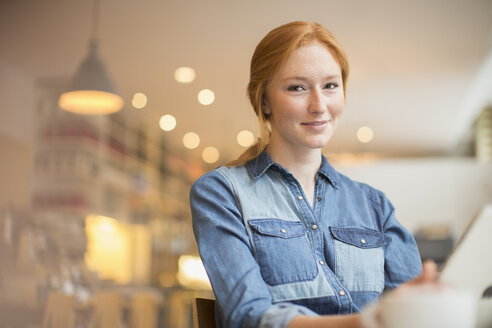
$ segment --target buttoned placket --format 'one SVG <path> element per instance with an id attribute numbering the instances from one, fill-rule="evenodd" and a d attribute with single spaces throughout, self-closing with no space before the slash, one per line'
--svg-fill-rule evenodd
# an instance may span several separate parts
<path id="1" fill-rule="evenodd" d="M 300 183 L 291 175 L 287 180 L 290 191 L 296 198 L 298 207 L 301 213 L 301 218 L 303 222 L 308 229 L 308 235 L 315 257 L 317 261 L 323 269 L 323 271 L 335 293 L 339 306 L 339 313 L 348 313 L 352 312 L 353 308 L 351 297 L 346 290 L 341 284 L 335 274 L 326 262 L 324 256 L 324 252 L 323 247 L 324 243 L 323 236 L 324 230 L 329 228 L 320 226 L 321 218 L 324 204 L 323 200 L 324 190 L 327 186 L 327 182 L 317 175 L 316 177 L 313 203 L 312 207 L 306 198 Z"/>

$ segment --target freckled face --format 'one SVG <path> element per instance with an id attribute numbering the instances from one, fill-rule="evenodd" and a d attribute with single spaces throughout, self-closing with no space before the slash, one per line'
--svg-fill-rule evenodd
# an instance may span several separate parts
<path id="1" fill-rule="evenodd" d="M 269 83 L 266 90 L 265 113 L 270 115 L 270 121 L 272 130 L 269 147 L 282 147 L 278 149 L 290 148 L 294 150 L 321 148 L 326 145 L 334 133 L 344 106 L 344 96 L 341 69 L 326 46 L 315 41 L 293 51 L 286 61 L 281 67 L 278 73 Z"/>

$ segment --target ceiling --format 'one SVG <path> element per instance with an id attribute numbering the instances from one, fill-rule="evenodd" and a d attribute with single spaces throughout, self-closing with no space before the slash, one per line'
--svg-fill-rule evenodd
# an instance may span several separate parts
<path id="1" fill-rule="evenodd" d="M 157 129 L 159 117 L 170 113 L 177 118 L 177 128 L 170 132 L 161 132 L 172 146 L 198 158 L 204 147 L 213 146 L 219 149 L 222 161 L 236 157 L 244 149 L 236 143 L 236 134 L 245 128 L 258 133 L 255 117 L 246 97 L 250 58 L 257 43 L 272 28 L 293 20 L 318 21 L 336 35 L 349 57 L 351 72 L 348 83 L 346 107 L 339 130 L 325 150 L 332 153 L 369 152 L 395 156 L 440 155 L 452 153 L 471 126 L 478 110 L 469 105 L 477 73 L 487 54 L 492 28 L 492 0 L 412 0 L 351 0 L 347 1 L 317 0 L 295 1 L 291 0 L 247 1 L 226 0 L 184 1 L 142 0 L 102 0 L 99 29 L 101 56 L 119 92 L 126 102 L 123 113 L 140 117 L 150 129 Z M 0 0 L 0 59 L 34 78 L 70 77 L 86 54 L 91 28 L 92 1 L 39 0 Z M 173 80 L 174 70 L 182 65 L 195 68 L 197 76 L 192 84 L 180 84 Z M 184 149 L 181 141 L 184 134 L 192 130 L 201 137 L 201 145 L 193 150 Z M 204 88 L 212 89 L 217 97 L 211 106 L 200 105 L 196 99 L 197 92 Z M 356 140 L 356 130 L 362 126 L 370 126 L 375 133 L 372 143 L 362 144 Z M 129 105 L 134 92 L 144 92 L 149 98 L 147 107 L 138 111 Z"/>

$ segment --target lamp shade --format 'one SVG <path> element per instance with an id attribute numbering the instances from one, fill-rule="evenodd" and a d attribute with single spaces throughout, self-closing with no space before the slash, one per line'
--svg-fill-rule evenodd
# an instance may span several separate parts
<path id="1" fill-rule="evenodd" d="M 72 81 L 68 90 L 61 94 L 59 101 L 59 105 L 62 109 L 79 114 L 109 114 L 120 110 L 123 105 L 123 100 L 120 96 L 116 94 L 102 62 L 98 56 L 97 47 L 97 42 L 91 39 L 89 53 L 81 64 Z"/>

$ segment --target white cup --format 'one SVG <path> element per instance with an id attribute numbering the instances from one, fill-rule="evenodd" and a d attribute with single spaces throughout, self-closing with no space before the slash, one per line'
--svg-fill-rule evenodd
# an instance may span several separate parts
<path id="1" fill-rule="evenodd" d="M 379 320 L 382 327 L 387 328 L 472 328 L 475 326 L 476 316 L 477 299 L 473 293 L 465 291 L 433 286 L 413 286 L 413 287 L 390 293 L 382 298 L 379 303 L 377 311 Z"/>

